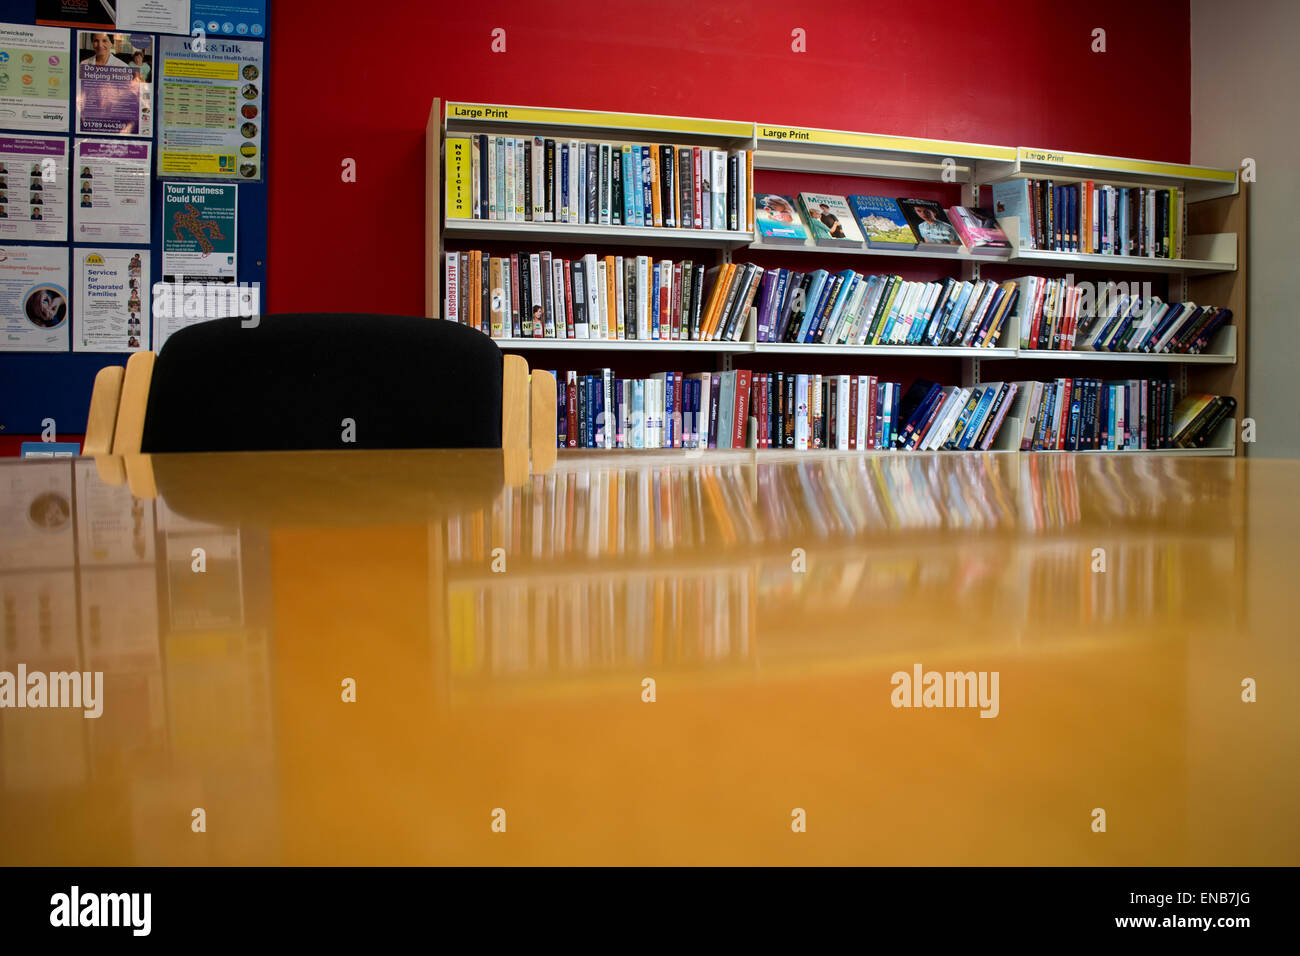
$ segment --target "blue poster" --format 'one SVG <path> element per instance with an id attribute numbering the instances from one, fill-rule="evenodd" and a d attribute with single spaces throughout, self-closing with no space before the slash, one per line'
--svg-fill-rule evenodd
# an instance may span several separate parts
<path id="1" fill-rule="evenodd" d="M 264 37 L 266 28 L 266 0 L 191 0 L 191 26 L 195 29 L 201 29 L 208 35 Z"/>

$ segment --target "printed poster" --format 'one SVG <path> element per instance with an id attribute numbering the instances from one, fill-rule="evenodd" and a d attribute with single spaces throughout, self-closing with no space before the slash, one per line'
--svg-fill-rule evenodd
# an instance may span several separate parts
<path id="1" fill-rule="evenodd" d="M 7 245 L 0 248 L 0 349 L 11 351 L 67 351 L 69 344 L 68 250 L 66 246 L 23 246 Z"/>
<path id="2" fill-rule="evenodd" d="M 150 303 L 148 284 L 150 252 L 145 249 L 94 248 L 76 247 L 73 254 L 77 266 L 76 331 L 72 350 L 79 352 L 131 352 L 149 349 Z"/>
<path id="3" fill-rule="evenodd" d="M 190 34 L 190 0 L 117 0 L 118 9 L 116 25 L 119 30 L 179 34 Z"/>
<path id="4" fill-rule="evenodd" d="M 74 183 L 74 242 L 101 241 L 120 243 L 146 243 L 150 242 L 151 143 L 146 141 L 100 140 L 77 139 L 71 178 Z"/>
<path id="5" fill-rule="evenodd" d="M 153 136 L 153 98 L 154 38 L 151 34 L 86 31 L 78 31 L 77 133 L 89 135 Z"/>
<path id="6" fill-rule="evenodd" d="M 67 150 L 68 140 L 58 137 L 32 136 L 11 136 L 0 133 L 0 241 L 66 241 L 69 183 Z"/>
<path id="7" fill-rule="evenodd" d="M 110 486 L 99 478 L 96 464 L 93 459 L 85 458 L 73 463 L 76 493 L 78 558 L 83 571 L 88 567 L 121 564 L 152 564 L 154 559 L 155 519 L 154 502 L 135 498 L 126 484 Z"/>
<path id="8" fill-rule="evenodd" d="M 70 32 L 66 29 L 0 23 L 0 127 L 8 129 L 67 132 L 69 128 L 69 104 L 71 72 Z"/>
<path id="9" fill-rule="evenodd" d="M 163 79 L 160 96 L 162 113 L 158 174 L 225 179 L 260 180 L 262 176 L 263 106 L 264 75 L 263 45 L 260 41 L 206 38 L 202 52 L 193 51 L 194 42 L 180 37 L 162 37 Z"/>
<path id="10" fill-rule="evenodd" d="M 266 31 L 266 0 L 191 0 L 191 29 L 203 29 L 207 35 L 243 36 L 261 37 Z"/>
<path id="11" fill-rule="evenodd" d="M 107 29 L 111 29 L 115 26 L 116 15 L 115 0 L 35 0 L 35 23 L 42 24 Z"/>
<path id="12" fill-rule="evenodd" d="M 162 272 L 164 282 L 177 281 L 177 277 L 218 279 L 232 281 L 236 278 L 237 188 L 234 184 L 164 182 L 162 220 Z"/>
<path id="13" fill-rule="evenodd" d="M 66 460 L 31 461 L 7 458 L 0 466 L 0 571 L 27 571 L 66 568 L 70 573 L 74 566 L 74 534 L 71 462 Z"/>

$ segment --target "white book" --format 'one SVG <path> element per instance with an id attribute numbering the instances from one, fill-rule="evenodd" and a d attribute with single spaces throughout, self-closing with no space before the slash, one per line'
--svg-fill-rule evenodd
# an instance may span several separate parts
<path id="1" fill-rule="evenodd" d="M 497 182 L 495 172 L 498 159 L 497 148 L 497 137 L 488 135 L 487 139 L 488 159 L 488 184 L 489 208 L 484 218 L 494 220 L 498 218 L 500 196 L 499 198 L 497 191 Z"/>
<path id="2" fill-rule="evenodd" d="M 921 298 L 926 290 L 926 283 L 915 281 L 909 283 L 907 293 L 899 310 L 899 315 L 890 336 L 890 342 L 897 344 L 905 343 L 917 314 Z"/>
<path id="3" fill-rule="evenodd" d="M 516 210 L 514 201 L 516 170 L 514 138 L 506 137 L 503 145 L 505 177 L 505 194 L 500 199 L 503 217 L 507 221 L 516 221 Z"/>
<path id="4" fill-rule="evenodd" d="M 602 143 L 599 148 L 600 164 L 600 181 L 598 186 L 600 202 L 600 212 L 599 223 L 605 225 L 612 224 L 611 214 L 612 172 L 612 153 L 610 144 Z"/>
<path id="5" fill-rule="evenodd" d="M 747 150 L 736 151 L 738 176 L 737 189 L 737 216 L 738 230 L 742 232 L 748 231 L 749 204 L 747 180 L 748 162 Z"/>
<path id="6" fill-rule="evenodd" d="M 607 264 L 604 259 L 600 257 L 597 261 L 597 310 L 595 314 L 598 318 L 592 331 L 592 337 L 598 339 L 608 339 L 609 318 L 608 311 L 608 298 L 605 292 L 608 280 L 607 269 Z"/>
<path id="7" fill-rule="evenodd" d="M 615 326 L 612 337 L 623 341 L 626 332 L 625 297 L 625 260 L 623 256 L 616 256 L 615 260 L 616 266 L 615 286 L 616 304 Z"/>
<path id="8" fill-rule="evenodd" d="M 578 140 L 570 140 L 567 147 L 568 153 L 568 201 L 565 210 L 565 221 L 571 223 L 581 222 L 578 215 L 579 205 L 579 168 L 580 164 L 579 145 Z"/>
<path id="9" fill-rule="evenodd" d="M 544 222 L 544 184 L 545 180 L 544 167 L 544 140 L 539 137 L 534 137 L 531 144 L 532 152 L 531 162 L 532 184 L 532 218 L 534 222 Z"/>
<path id="10" fill-rule="evenodd" d="M 797 374 L 795 389 L 795 449 L 799 451 L 807 451 L 809 446 L 810 406 L 810 376 L 803 374 Z"/>
<path id="11" fill-rule="evenodd" d="M 837 375 L 836 442 L 837 450 L 848 450 L 849 446 L 848 435 L 850 416 L 849 401 L 851 393 L 850 375 Z"/>
<path id="12" fill-rule="evenodd" d="M 577 182 L 570 182 L 576 208 L 575 215 L 575 223 L 586 224 L 586 205 L 587 153 L 584 141 L 576 141 L 577 158 L 574 163 L 577 169 Z"/>
<path id="13" fill-rule="evenodd" d="M 854 436 L 854 450 L 865 450 L 867 430 L 866 414 L 867 400 L 869 392 L 869 376 L 860 375 L 856 376 L 857 386 L 856 413 L 856 426 Z"/>
<path id="14" fill-rule="evenodd" d="M 1187 302 L 1185 306 L 1185 311 L 1178 321 L 1171 324 L 1155 343 L 1152 352 L 1160 352 L 1177 334 L 1179 329 L 1199 307 L 1193 302 Z"/>
<path id="15" fill-rule="evenodd" d="M 445 277 L 444 318 L 449 321 L 459 322 L 460 318 L 458 313 L 459 303 L 459 253 L 445 253 Z"/>
<path id="16" fill-rule="evenodd" d="M 513 336 L 512 309 L 512 295 L 510 259 L 504 257 L 501 270 L 502 278 L 502 328 L 501 337 L 507 338 Z"/>
<path id="17" fill-rule="evenodd" d="M 515 182 L 515 197 L 516 221 L 526 221 L 527 216 L 524 204 L 525 194 L 525 167 L 524 160 L 525 150 L 529 148 L 526 138 L 518 137 L 515 141 L 515 165 L 516 169 Z"/>
<path id="18" fill-rule="evenodd" d="M 711 150 L 712 162 L 713 216 L 714 229 L 728 229 L 726 206 L 728 171 L 727 152 L 720 150 Z"/>
<path id="19" fill-rule="evenodd" d="M 590 317 L 584 308 L 587 300 L 587 286 L 590 280 L 586 272 L 586 261 L 581 259 L 572 261 L 572 293 L 575 302 L 574 309 L 575 324 L 574 333 L 574 339 L 588 339 L 590 334 Z"/>
<path id="20" fill-rule="evenodd" d="M 935 430 L 935 435 L 929 443 L 930 449 L 939 450 L 950 435 L 962 411 L 972 392 L 971 388 L 957 388 L 946 411 L 942 414 Z"/>
<path id="21" fill-rule="evenodd" d="M 541 257 L 539 253 L 529 255 L 531 307 L 528 317 L 528 324 L 521 329 L 522 333 L 525 337 L 534 337 L 540 335 L 536 328 L 538 322 L 544 323 L 544 306 L 542 297 L 543 289 L 541 278 Z"/>
<path id="22" fill-rule="evenodd" d="M 637 313 L 636 317 L 637 337 L 641 341 L 649 340 L 649 303 L 650 265 L 648 256 L 636 256 L 636 293 Z"/>
<path id="23" fill-rule="evenodd" d="M 472 218 L 479 219 L 485 218 L 486 212 L 482 207 L 481 201 L 480 170 L 481 154 L 480 139 L 478 135 L 474 135 L 470 137 L 471 147 L 471 198 Z"/>
<path id="24" fill-rule="evenodd" d="M 586 290 L 588 314 L 590 326 L 588 336 L 583 337 L 597 338 L 601 337 L 599 331 L 600 301 L 602 297 L 603 286 L 598 286 L 600 274 L 597 257 L 593 252 L 583 256 L 584 268 L 587 279 L 587 286 Z"/>
<path id="25" fill-rule="evenodd" d="M 835 338 L 835 344 L 845 344 L 853 331 L 867 291 L 867 281 L 865 277 L 858 276 L 852 292 L 844 309 Z"/>

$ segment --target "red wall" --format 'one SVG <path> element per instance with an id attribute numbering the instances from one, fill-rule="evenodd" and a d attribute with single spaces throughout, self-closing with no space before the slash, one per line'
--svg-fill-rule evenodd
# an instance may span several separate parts
<path id="1" fill-rule="evenodd" d="M 432 98 L 702 116 L 1003 144 L 1039 146 L 1180 162 L 1189 155 L 1189 12 L 1187 0 L 1097 0 L 1082 5 L 1050 0 L 961 0 L 953 3 L 888 0 L 812 2 L 669 0 L 583 4 L 565 0 L 512 0 L 357 4 L 352 0 L 281 0 L 272 4 L 268 163 L 270 185 L 268 299 L 269 311 L 356 311 L 423 314 L 423 134 Z M 341 182 L 342 159 L 357 161 L 357 183 Z M 506 29 L 506 53 L 491 53 L 491 32 Z M 791 52 L 791 30 L 805 30 L 807 53 Z M 1106 53 L 1092 53 L 1092 31 L 1106 30 Z"/>

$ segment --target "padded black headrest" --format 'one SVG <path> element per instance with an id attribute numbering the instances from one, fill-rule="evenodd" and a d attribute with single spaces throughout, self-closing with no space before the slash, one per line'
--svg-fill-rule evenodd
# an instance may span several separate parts
<path id="1" fill-rule="evenodd" d="M 503 355 L 489 337 L 462 324 L 420 317 L 346 314 L 262 315 L 255 326 L 238 317 L 212 320 L 182 329 L 168 339 L 154 364 L 141 450 L 147 452 L 247 451 L 422 448 L 500 448 Z"/>

